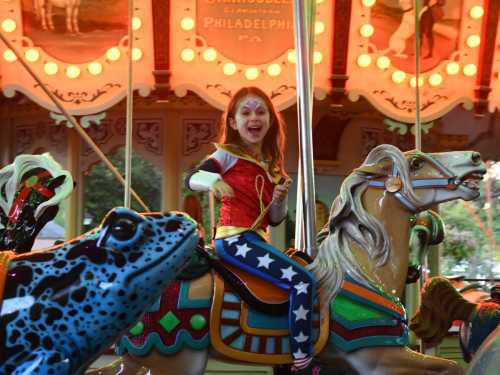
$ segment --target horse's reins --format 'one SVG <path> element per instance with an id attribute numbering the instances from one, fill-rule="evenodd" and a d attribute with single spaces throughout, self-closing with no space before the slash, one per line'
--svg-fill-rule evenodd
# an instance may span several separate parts
<path id="1" fill-rule="evenodd" d="M 433 165 L 436 170 L 445 177 L 440 178 L 422 177 L 411 180 L 411 185 L 413 189 L 426 188 L 444 188 L 450 190 L 455 190 L 461 182 L 457 175 L 452 173 L 449 169 L 437 160 L 436 160 L 429 155 L 422 153 L 418 153 L 418 156 L 424 158 Z M 402 191 L 402 182 L 398 171 L 395 165 L 393 165 L 392 175 L 386 176 L 384 180 L 370 180 L 368 186 L 385 190 L 391 193 L 406 207 L 413 212 L 417 212 L 418 209 L 408 196 Z"/>

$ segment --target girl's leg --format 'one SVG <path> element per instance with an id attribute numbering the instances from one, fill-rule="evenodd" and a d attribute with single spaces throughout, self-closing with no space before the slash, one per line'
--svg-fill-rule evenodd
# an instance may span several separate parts
<path id="1" fill-rule="evenodd" d="M 290 340 L 291 352 L 298 367 L 306 367 L 312 356 L 312 342 L 311 337 L 313 300 L 316 287 L 312 274 L 297 263 L 272 246 L 255 233 L 250 232 L 245 233 L 216 241 L 216 250 L 223 260 L 237 267 L 271 282 L 275 285 L 288 291 L 290 300 L 289 318 Z"/>

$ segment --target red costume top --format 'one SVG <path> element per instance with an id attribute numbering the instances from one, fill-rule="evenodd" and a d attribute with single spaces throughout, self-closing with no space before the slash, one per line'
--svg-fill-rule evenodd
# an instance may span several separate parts
<path id="1" fill-rule="evenodd" d="M 283 220 L 285 215 L 273 214 L 272 208 L 262 219 L 260 223 L 256 223 L 257 218 L 271 202 L 274 188 L 284 177 L 277 170 L 270 172 L 266 162 L 257 160 L 237 146 L 233 145 L 216 145 L 217 150 L 202 163 L 197 171 L 201 170 L 217 174 L 232 188 L 234 193 L 233 197 L 223 196 L 221 200 L 222 205 L 219 214 L 216 238 L 220 238 L 236 234 L 249 229 L 256 225 L 255 229 L 262 234 L 269 224 L 276 225 Z M 188 185 L 195 190 L 202 190 L 193 186 L 193 182 L 189 180 L 194 174 L 188 177 Z"/>

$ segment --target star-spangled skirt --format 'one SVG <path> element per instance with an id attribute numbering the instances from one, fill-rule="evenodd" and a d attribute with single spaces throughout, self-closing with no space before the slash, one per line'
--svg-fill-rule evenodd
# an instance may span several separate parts
<path id="1" fill-rule="evenodd" d="M 224 261 L 245 271 L 271 282 L 289 293 L 289 323 L 291 351 L 295 359 L 301 359 L 312 355 L 312 343 L 311 338 L 312 324 L 311 320 L 312 314 L 312 307 L 316 285 L 312 274 L 303 267 L 285 255 L 278 249 L 269 244 L 255 232 L 249 231 L 240 234 L 215 241 L 215 247 L 218 254 Z"/>

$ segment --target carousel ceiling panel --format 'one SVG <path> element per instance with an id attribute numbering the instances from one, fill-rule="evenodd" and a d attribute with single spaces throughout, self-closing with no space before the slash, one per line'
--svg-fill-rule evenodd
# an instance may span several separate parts
<path id="1" fill-rule="evenodd" d="M 106 109 L 118 102 L 126 95 L 128 82 L 128 0 L 88 0 L 80 2 L 67 2 L 67 7 L 60 7 L 61 2 L 53 0 L 2 0 L 0 4 L 0 24 L 3 33 L 40 79 L 62 103 L 71 114 L 78 115 L 92 114 Z M 133 87 L 143 96 L 148 95 L 153 87 L 154 79 L 152 72 L 154 63 L 151 16 L 152 9 L 150 0 L 134 0 Z M 18 61 L 14 53 L 2 44 L 0 58 L 1 86 L 4 94 L 8 97 L 14 96 L 16 92 L 21 92 L 40 105 L 52 111 L 58 111 L 39 86 Z"/>
<path id="2" fill-rule="evenodd" d="M 186 0 L 181 2 L 171 1 L 170 41 L 171 51 L 170 55 L 171 70 L 170 85 L 178 96 L 183 96 L 191 89 L 216 108 L 223 109 L 234 92 L 242 86 L 258 86 L 268 93 L 277 107 L 282 109 L 296 102 L 296 83 L 294 41 L 293 0 L 248 1 Z M 315 75 L 314 82 L 316 98 L 321 99 L 326 96 L 330 83 L 331 40 L 334 36 L 331 23 L 332 1 L 318 1 L 315 26 L 314 65 Z"/>
<path id="3" fill-rule="evenodd" d="M 415 121 L 416 97 L 415 11 L 412 0 L 363 0 L 352 2 L 349 48 L 347 59 L 347 74 L 349 78 L 345 86 L 350 100 L 357 101 L 361 95 L 369 100 L 378 110 L 388 117 L 399 121 L 411 123 Z M 466 109 L 473 109 L 475 98 L 475 91 L 479 74 L 491 74 L 480 71 L 480 62 L 485 58 L 484 47 L 486 34 L 482 32 L 487 19 L 485 14 L 495 1 L 471 0 L 447 1 L 437 0 L 432 8 L 428 7 L 429 2 L 423 0 L 420 15 L 421 38 L 420 61 L 420 77 L 419 82 L 421 118 L 424 123 L 442 116 L 461 103 Z"/>

